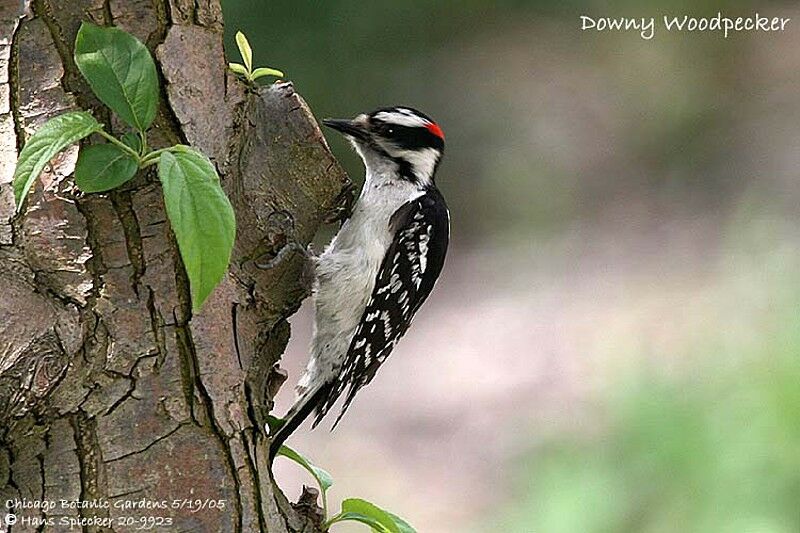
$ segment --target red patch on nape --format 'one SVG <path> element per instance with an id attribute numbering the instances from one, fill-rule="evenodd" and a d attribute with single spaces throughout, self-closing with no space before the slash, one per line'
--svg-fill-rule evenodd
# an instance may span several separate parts
<path id="1" fill-rule="evenodd" d="M 427 123 L 426 127 L 430 132 L 438 137 L 443 140 L 445 139 L 445 136 L 443 131 L 439 126 L 438 124 L 432 122 L 428 124 Z"/>

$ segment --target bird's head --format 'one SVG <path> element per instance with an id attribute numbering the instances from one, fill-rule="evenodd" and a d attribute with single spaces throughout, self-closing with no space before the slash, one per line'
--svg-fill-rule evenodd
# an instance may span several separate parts
<path id="1" fill-rule="evenodd" d="M 392 107 L 379 109 L 369 114 L 361 114 L 352 119 L 324 119 L 323 124 L 344 134 L 353 144 L 369 170 L 382 173 L 395 172 L 402 178 L 423 185 L 431 183 L 436 169 L 444 151 L 444 134 L 440 127 L 427 115 L 408 107 Z"/>

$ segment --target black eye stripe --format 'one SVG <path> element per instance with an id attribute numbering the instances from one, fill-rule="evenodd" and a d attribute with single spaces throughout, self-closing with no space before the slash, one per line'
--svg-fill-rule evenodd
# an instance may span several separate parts
<path id="1" fill-rule="evenodd" d="M 413 127 L 394 124 L 383 123 L 376 128 L 379 134 L 400 148 L 412 150 L 431 147 L 432 148 L 442 149 L 444 144 L 442 139 L 430 132 L 427 128 L 421 127 Z"/>

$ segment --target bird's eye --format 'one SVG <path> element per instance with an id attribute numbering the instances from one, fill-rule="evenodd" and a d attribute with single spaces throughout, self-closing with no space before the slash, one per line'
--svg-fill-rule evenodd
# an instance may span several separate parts
<path id="1" fill-rule="evenodd" d="M 386 129 L 386 133 L 389 135 L 392 135 L 394 132 L 394 128 L 390 127 Z"/>

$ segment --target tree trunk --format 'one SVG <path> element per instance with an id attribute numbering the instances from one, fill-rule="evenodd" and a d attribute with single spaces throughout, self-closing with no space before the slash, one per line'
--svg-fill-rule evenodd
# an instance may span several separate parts
<path id="1" fill-rule="evenodd" d="M 161 518 L 157 531 L 246 532 L 320 531 L 313 505 L 290 506 L 271 480 L 264 424 L 274 394 L 284 378 L 275 366 L 290 336 L 287 320 L 308 293 L 302 254 L 291 254 L 271 270 L 263 267 L 289 240 L 306 245 L 322 222 L 348 202 L 350 183 L 333 158 L 307 106 L 287 82 L 252 92 L 226 72 L 221 11 L 218 0 L 36 0 L 22 7 L 19 0 L 0 0 L 0 223 L 0 506 L 0 518 L 9 511 L 19 519 L 12 531 L 66 531 L 61 518 L 112 520 L 73 528 L 85 531 L 135 531 L 147 517 Z M 79 150 L 75 146 L 58 155 L 33 187 L 25 212 L 15 217 L 11 180 L 18 152 L 26 137 L 47 119 L 70 109 L 88 109 L 119 134 L 121 127 L 92 95 L 71 58 L 74 39 L 82 19 L 119 26 L 145 42 L 157 59 L 162 88 L 160 109 L 149 138 L 155 148 L 181 142 L 195 146 L 213 159 L 236 212 L 238 231 L 230 271 L 200 312 L 192 315 L 187 280 L 166 215 L 154 166 L 110 194 L 81 195 L 71 177 Z M 146 503 L 167 508 L 129 508 Z M 61 500 L 95 506 L 63 505 Z M 45 519 L 57 525 L 39 527 Z"/>

